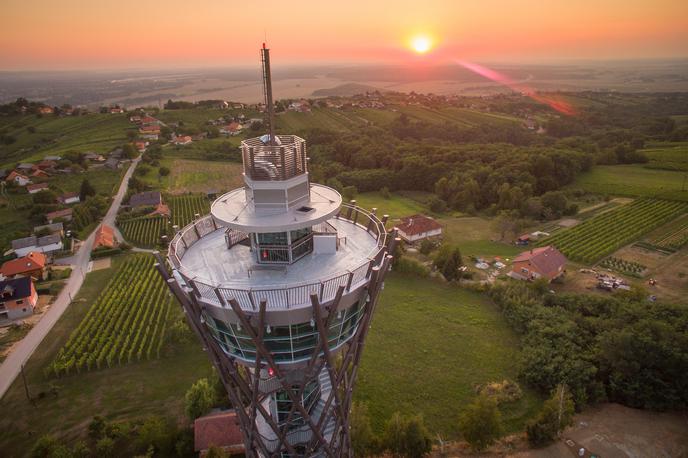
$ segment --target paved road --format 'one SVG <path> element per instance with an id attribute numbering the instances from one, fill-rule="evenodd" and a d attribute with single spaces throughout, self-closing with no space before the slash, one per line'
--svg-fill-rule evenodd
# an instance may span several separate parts
<path id="1" fill-rule="evenodd" d="M 95 234 L 95 229 L 82 244 L 75 255 L 58 260 L 60 264 L 71 264 L 73 268 L 72 273 L 61 292 L 45 314 L 23 339 L 16 346 L 0 366 L 0 399 L 4 395 L 20 372 L 22 364 L 26 362 L 51 329 L 61 316 L 78 292 L 83 282 L 90 258 L 90 253 L 94 242 Z M 115 218 L 127 189 L 128 181 L 140 160 L 140 157 L 132 161 L 127 171 L 108 211 L 103 220 L 106 224 L 114 226 Z"/>

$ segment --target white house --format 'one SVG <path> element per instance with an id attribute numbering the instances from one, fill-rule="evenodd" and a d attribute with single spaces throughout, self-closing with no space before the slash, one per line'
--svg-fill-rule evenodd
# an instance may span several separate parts
<path id="1" fill-rule="evenodd" d="M 65 205 L 75 204 L 80 202 L 80 196 L 78 192 L 72 192 L 70 193 L 66 193 L 58 197 L 59 202 Z"/>
<path id="2" fill-rule="evenodd" d="M 442 227 L 438 222 L 431 218 L 424 215 L 417 214 L 412 216 L 405 217 L 401 219 L 401 223 L 395 228 L 398 230 L 399 236 L 408 242 L 413 242 L 427 238 L 441 235 L 442 231 Z"/>

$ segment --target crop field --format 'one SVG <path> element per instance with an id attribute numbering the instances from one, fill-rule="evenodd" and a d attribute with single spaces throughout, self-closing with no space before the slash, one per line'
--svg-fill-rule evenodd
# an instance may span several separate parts
<path id="1" fill-rule="evenodd" d="M 646 238 L 645 242 L 660 249 L 674 252 L 678 250 L 688 243 L 688 214 L 687 214 L 661 228 Z"/>
<path id="2" fill-rule="evenodd" d="M 167 235 L 169 226 L 167 218 L 160 216 L 156 216 L 150 217 L 146 216 L 122 221 L 117 224 L 126 240 L 137 246 L 144 247 L 154 247 L 159 244 L 162 235 Z"/>
<path id="3" fill-rule="evenodd" d="M 164 341 L 166 325 L 170 309 L 171 299 L 163 282 L 154 268 L 154 258 L 149 255 L 136 255 L 127 259 L 116 276 L 109 282 L 81 322 L 72 333 L 48 369 L 56 375 L 67 375 L 71 373 L 111 367 L 160 356 L 160 350 Z"/>
<path id="4" fill-rule="evenodd" d="M 600 266 L 606 268 L 616 271 L 620 273 L 636 277 L 640 277 L 642 273 L 647 267 L 637 262 L 632 261 L 628 261 L 620 258 L 614 257 L 609 257 L 600 262 Z"/>
<path id="5" fill-rule="evenodd" d="M 587 220 L 572 228 L 561 231 L 541 241 L 538 245 L 554 245 L 571 260 L 590 264 L 611 253 L 688 210 L 688 204 L 683 202 L 648 199 L 640 199 L 628 205 L 606 212 Z"/>
<path id="6" fill-rule="evenodd" d="M 194 219 L 196 214 L 198 214 L 202 216 L 209 213 L 210 206 L 210 202 L 205 195 L 199 194 L 192 195 L 186 195 L 170 197 L 167 201 L 172 214 L 172 224 L 179 226 L 180 229 L 187 225 Z"/>
<path id="7" fill-rule="evenodd" d="M 37 160 L 49 154 L 57 154 L 72 150 L 79 152 L 93 151 L 104 153 L 127 142 L 126 131 L 131 128 L 126 115 L 112 114 L 113 115 L 87 114 L 89 115 L 60 117 L 51 115 L 47 115 L 40 118 L 34 115 L 16 116 L 7 117 L 0 121 L 0 131 L 17 139 L 13 144 L 0 146 L 0 166 L 16 162 Z M 36 129 L 33 133 L 29 132 L 29 128 Z"/>
<path id="8" fill-rule="evenodd" d="M 596 165 L 591 171 L 579 175 L 571 187 L 578 188 L 593 193 L 634 197 L 652 197 L 660 199 L 664 199 L 688 201 L 688 185 L 685 172 L 647 168 L 642 165 L 631 164 L 633 165 Z"/>

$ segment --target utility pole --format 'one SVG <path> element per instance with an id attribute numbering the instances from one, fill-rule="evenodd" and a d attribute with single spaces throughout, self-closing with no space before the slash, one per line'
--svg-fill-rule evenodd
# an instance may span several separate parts
<path id="1" fill-rule="evenodd" d="M 29 388 L 26 379 L 24 369 L 24 364 L 22 363 L 20 367 L 20 369 L 24 386 L 27 399 L 27 400 L 33 404 L 33 400 L 30 395 Z"/>

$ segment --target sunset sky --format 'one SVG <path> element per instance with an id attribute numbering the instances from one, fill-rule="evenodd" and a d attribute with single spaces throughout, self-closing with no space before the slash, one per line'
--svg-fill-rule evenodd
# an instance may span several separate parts
<path id="1" fill-rule="evenodd" d="M 347 1 L 303 0 L 278 1 L 176 0 L 58 0 L 2 0 L 2 26 L 0 30 L 0 70 L 226 66 L 255 63 L 258 47 L 266 35 L 278 63 L 345 62 L 399 62 L 423 59 L 430 62 L 454 59 L 481 61 L 511 61 L 530 62 L 548 60 L 688 57 L 688 0 L 530 0 L 510 1 L 488 0 Z M 411 44 L 416 35 L 423 35 L 433 43 L 430 51 L 421 55 L 413 51 Z"/>

